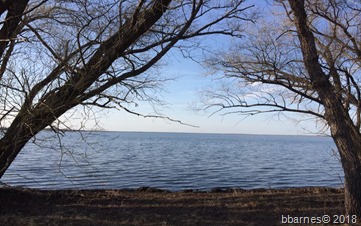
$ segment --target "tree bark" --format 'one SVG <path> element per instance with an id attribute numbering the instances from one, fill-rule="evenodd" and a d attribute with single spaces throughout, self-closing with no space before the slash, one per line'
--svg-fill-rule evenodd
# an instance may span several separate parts
<path id="1" fill-rule="evenodd" d="M 0 164 L 1 168 L 0 169 L 0 178 L 1 178 L 19 153 L 26 144 L 35 134 L 33 133 L 36 131 L 30 131 L 29 128 L 20 128 L 25 126 L 23 124 L 19 124 L 16 129 L 11 129 L 11 131 L 8 130 L 5 135 L 0 141 Z M 39 131 L 35 132 L 38 133 Z"/>
<path id="2" fill-rule="evenodd" d="M 19 153 L 29 140 L 42 130 L 47 126 L 51 124 L 57 117 L 59 117 L 69 109 L 67 106 L 64 106 L 55 112 L 48 108 L 43 105 L 39 107 L 30 114 L 29 108 L 22 108 L 22 109 L 14 120 L 11 125 L 7 130 L 4 136 L 0 140 L 0 178 L 1 178 Z"/>
<path id="3" fill-rule="evenodd" d="M 346 214 L 351 215 L 357 215 L 360 220 L 361 218 L 361 163 L 359 155 L 359 151 L 361 150 L 361 138 L 360 134 L 352 134 L 352 132 L 347 134 L 350 136 L 346 139 L 335 135 L 332 136 L 335 142 L 340 154 L 342 166 L 344 171 L 345 200 L 345 204 Z M 346 131 L 350 131 L 350 128 L 344 127 L 343 130 Z"/>
<path id="4" fill-rule="evenodd" d="M 344 108 L 339 95 L 336 94 L 335 89 L 329 80 L 327 75 L 323 71 L 319 59 L 314 36 L 308 26 L 307 16 L 304 4 L 304 0 L 288 0 L 294 15 L 294 20 L 301 46 L 304 64 L 309 76 L 312 86 L 316 90 L 325 109 L 325 119 L 330 127 L 332 137 L 338 149 L 341 159 L 341 161 L 345 176 L 345 202 L 346 214 L 353 215 L 357 215 L 361 220 L 361 163 L 360 159 L 361 143 L 361 135 L 357 128 L 348 114 L 348 110 Z"/>
<path id="5" fill-rule="evenodd" d="M 3 25 L 1 29 L 0 30 L 0 57 L 2 56 L 8 44 L 10 39 L 17 35 L 16 32 L 22 17 L 28 4 L 29 0 L 18 0 L 16 1 L 3 1 L 0 5 L 0 15 L 5 11 L 7 10 L 8 12 Z"/>

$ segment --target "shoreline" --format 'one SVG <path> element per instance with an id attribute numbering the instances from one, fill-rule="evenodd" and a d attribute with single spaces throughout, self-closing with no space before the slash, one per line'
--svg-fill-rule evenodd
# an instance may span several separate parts
<path id="1" fill-rule="evenodd" d="M 146 187 L 135 189 L 106 189 L 84 190 L 75 189 L 71 190 L 44 190 L 8 187 L 0 189 L 0 225 L 183 225 L 282 225 L 282 216 L 293 216 L 318 217 L 326 214 L 331 215 L 339 215 L 344 213 L 343 207 L 344 197 L 342 188 L 318 187 L 313 187 L 278 189 L 254 189 L 250 190 L 240 189 L 215 189 L 211 191 L 187 190 L 173 192 L 161 189 Z"/>
<path id="2" fill-rule="evenodd" d="M 281 187 L 272 188 L 272 187 L 265 188 L 259 187 L 261 188 L 253 188 L 231 187 L 213 187 L 206 189 L 196 189 L 188 188 L 175 190 L 163 188 L 147 186 L 143 186 L 134 188 L 83 188 L 79 187 L 69 188 L 36 188 L 20 186 L 13 186 L 6 183 L 0 181 L 0 191 L 3 189 L 24 190 L 41 191 L 47 191 L 51 192 L 52 191 L 108 191 L 112 190 L 116 191 L 133 192 L 154 192 L 177 193 L 220 193 L 243 192 L 260 192 L 275 191 L 300 190 L 343 190 L 343 186 L 338 187 L 332 186 L 319 186 Z"/>

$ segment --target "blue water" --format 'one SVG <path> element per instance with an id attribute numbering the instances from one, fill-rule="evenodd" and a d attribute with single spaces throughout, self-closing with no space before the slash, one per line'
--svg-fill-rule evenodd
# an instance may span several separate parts
<path id="1" fill-rule="evenodd" d="M 0 181 L 15 186 L 45 189 L 65 189 L 69 188 L 88 189 L 104 189 L 135 188 L 146 186 L 172 190 L 194 189 L 207 190 L 217 187 L 250 189 L 255 188 L 277 188 L 317 186 L 342 187 L 343 173 L 331 138 L 311 136 L 279 136 L 257 135 L 205 134 L 170 133 L 116 132 L 67 132 L 59 145 L 59 139 L 49 132 L 43 132 L 33 143 L 29 143 L 19 155 Z"/>

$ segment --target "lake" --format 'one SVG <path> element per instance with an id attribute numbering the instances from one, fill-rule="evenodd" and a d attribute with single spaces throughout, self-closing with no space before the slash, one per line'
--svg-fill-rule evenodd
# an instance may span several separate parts
<path id="1" fill-rule="evenodd" d="M 315 186 L 342 187 L 343 172 L 339 161 L 335 152 L 336 148 L 331 138 L 318 136 L 284 136 L 262 135 L 209 134 L 131 132 L 67 132 L 59 144 L 59 138 L 48 132 L 42 132 L 34 142 L 27 144 L 3 177 L 1 181 L 12 186 L 17 186 L 44 189 L 107 189 L 136 188 L 144 186 L 153 187 L 175 191 L 189 189 L 209 190 L 213 188 L 241 188 L 245 189 L 262 188 L 281 188 Z"/>

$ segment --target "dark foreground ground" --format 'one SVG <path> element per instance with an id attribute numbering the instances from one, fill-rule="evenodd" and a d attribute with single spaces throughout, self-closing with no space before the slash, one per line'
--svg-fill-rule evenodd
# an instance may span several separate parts
<path id="1" fill-rule="evenodd" d="M 210 192 L 197 192 L 193 191 L 171 192 L 147 188 L 132 190 L 66 190 L 44 191 L 26 189 L 0 188 L 0 225 L 91 225 L 154 225 L 159 226 L 164 225 L 214 225 L 218 226 L 227 225 L 287 225 L 282 223 L 282 215 L 285 223 L 285 217 L 321 217 L 326 214 L 333 220 L 333 215 L 343 214 L 343 195 L 341 189 L 321 188 L 309 188 L 278 190 L 214 190 Z M 317 224 L 321 225 L 337 225 L 335 224 Z M 295 224 L 299 225 L 311 225 L 309 224 Z"/>

